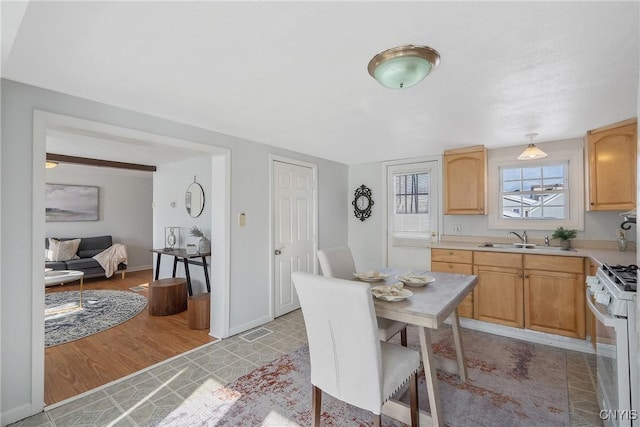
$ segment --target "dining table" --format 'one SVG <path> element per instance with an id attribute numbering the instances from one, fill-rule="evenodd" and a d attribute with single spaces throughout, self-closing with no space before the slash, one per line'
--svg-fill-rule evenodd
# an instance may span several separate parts
<path id="1" fill-rule="evenodd" d="M 403 285 L 404 289 L 411 291 L 412 295 L 396 302 L 373 298 L 376 316 L 417 326 L 430 408 L 430 413 L 420 409 L 419 416 L 420 425 L 444 426 L 444 418 L 437 381 L 436 368 L 458 376 L 461 382 L 466 381 L 467 371 L 457 307 L 477 284 L 477 276 L 472 275 L 413 270 L 411 274 L 435 279 L 423 286 L 411 286 Z M 442 327 L 448 318 L 451 326 L 456 354 L 456 361 L 433 354 L 431 331 Z M 410 407 L 399 400 L 391 399 L 384 404 L 381 412 L 406 424 L 411 424 Z M 386 276 L 383 281 L 371 282 L 371 287 L 383 285 L 393 286 L 399 283 L 398 277 L 408 272 L 406 270 L 389 268 L 376 270 Z"/>

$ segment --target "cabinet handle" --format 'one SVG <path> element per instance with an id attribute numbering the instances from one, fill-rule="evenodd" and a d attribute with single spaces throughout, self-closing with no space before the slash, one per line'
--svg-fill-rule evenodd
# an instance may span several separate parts
<path id="1" fill-rule="evenodd" d="M 453 252 L 449 252 L 448 256 L 449 255 L 452 256 L 453 254 Z"/>
<path id="2" fill-rule="evenodd" d="M 529 278 L 529 275 L 528 274 L 523 277 L 525 278 Z"/>
<path id="3" fill-rule="evenodd" d="M 524 275 L 520 274 L 519 273 L 518 278 L 523 278 L 523 276 Z"/>

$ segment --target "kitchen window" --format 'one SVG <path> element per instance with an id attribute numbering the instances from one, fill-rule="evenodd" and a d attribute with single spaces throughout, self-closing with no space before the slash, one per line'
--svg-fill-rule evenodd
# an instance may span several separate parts
<path id="1" fill-rule="evenodd" d="M 488 161 L 489 228 L 513 230 L 552 230 L 560 226 L 582 230 L 584 226 L 584 189 L 582 148 L 554 152 L 549 150 L 548 157 L 539 160 L 527 161 L 517 161 L 514 156 L 504 154 L 490 155 Z"/>
<path id="2" fill-rule="evenodd" d="M 567 173 L 568 169 L 568 161 L 557 164 L 522 166 L 508 166 L 500 167 L 500 175 L 501 195 L 499 199 L 502 204 L 501 208 L 503 217 L 523 220 L 534 219 L 566 219 L 568 215 L 568 202 L 570 197 Z"/>

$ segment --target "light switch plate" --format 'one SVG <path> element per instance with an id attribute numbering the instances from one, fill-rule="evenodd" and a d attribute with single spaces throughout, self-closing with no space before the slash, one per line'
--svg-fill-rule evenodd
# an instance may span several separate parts
<path id="1" fill-rule="evenodd" d="M 246 214 L 244 213 L 240 213 L 239 216 L 239 227 L 245 227 L 246 225 Z"/>

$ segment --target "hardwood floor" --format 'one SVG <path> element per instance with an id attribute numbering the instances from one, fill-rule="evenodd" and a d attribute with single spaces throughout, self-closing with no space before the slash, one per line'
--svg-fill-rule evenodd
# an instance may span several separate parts
<path id="1" fill-rule="evenodd" d="M 150 316 L 146 308 L 140 314 L 118 326 L 85 338 L 45 349 L 45 404 L 50 405 L 103 385 L 187 351 L 216 340 L 208 335 L 208 330 L 190 330 L 187 325 L 187 311 L 169 316 Z M 118 273 L 108 279 L 85 279 L 84 290 L 108 289 L 127 290 L 135 286 L 148 284 L 152 279 L 151 269 L 146 271 L 128 272 L 123 280 Z M 46 293 L 75 290 L 79 290 L 79 284 L 75 283 L 48 287 Z M 148 297 L 148 289 L 139 293 Z"/>

